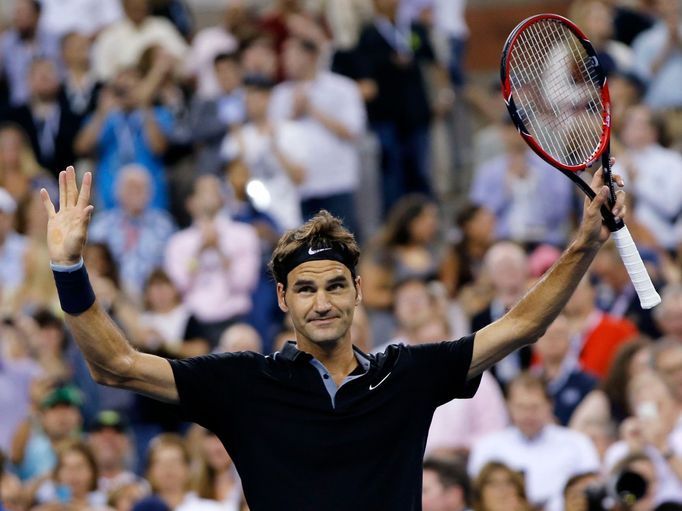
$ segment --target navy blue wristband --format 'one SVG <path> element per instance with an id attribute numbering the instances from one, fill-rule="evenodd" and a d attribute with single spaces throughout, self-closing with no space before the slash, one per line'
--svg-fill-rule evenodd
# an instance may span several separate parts
<path id="1" fill-rule="evenodd" d="M 87 310 L 95 303 L 95 295 L 89 280 L 88 274 L 84 265 L 74 271 L 61 271 L 53 269 L 53 273 L 62 310 L 67 313 L 73 315 L 78 315 Z"/>

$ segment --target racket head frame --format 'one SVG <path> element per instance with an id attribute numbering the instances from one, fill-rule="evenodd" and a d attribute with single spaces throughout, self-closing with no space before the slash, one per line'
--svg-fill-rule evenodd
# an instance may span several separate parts
<path id="1" fill-rule="evenodd" d="M 587 182 L 583 180 L 579 173 L 593 166 L 600 158 L 605 172 L 605 180 L 612 192 L 612 197 L 615 201 L 609 163 L 611 123 L 610 98 L 606 76 L 600 64 L 595 50 L 585 33 L 570 20 L 562 16 L 552 13 L 542 13 L 527 18 L 518 24 L 509 35 L 503 47 L 500 70 L 503 98 L 511 119 L 519 133 L 533 151 L 541 158 L 571 179 L 591 199 L 595 198 L 595 193 Z M 559 161 L 545 151 L 527 127 L 518 111 L 514 98 L 513 89 L 510 76 L 512 53 L 516 43 L 522 33 L 529 27 L 539 22 L 550 20 L 561 23 L 573 33 L 590 58 L 599 78 L 600 93 L 602 104 L 601 121 L 602 131 L 599 143 L 588 160 L 574 165 L 570 165 Z M 616 222 L 608 209 L 604 208 L 604 218 L 610 229 L 615 230 L 622 226 L 622 222 Z"/>

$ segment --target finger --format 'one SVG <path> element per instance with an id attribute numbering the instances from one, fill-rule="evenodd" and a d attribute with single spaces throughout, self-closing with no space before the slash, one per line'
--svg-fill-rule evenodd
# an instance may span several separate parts
<path id="1" fill-rule="evenodd" d="M 91 191 L 92 179 L 92 172 L 86 172 L 83 178 L 79 195 L 77 203 L 78 207 L 83 208 L 87 207 L 89 204 Z"/>
<path id="2" fill-rule="evenodd" d="M 56 214 L 56 212 L 53 204 L 46 189 L 42 188 L 40 191 L 40 196 L 46 211 L 49 219 L 53 218 Z"/>
<path id="3" fill-rule="evenodd" d="M 612 177 L 615 184 L 616 183 L 620 188 L 624 187 L 624 180 L 622 176 L 618 174 L 614 174 Z"/>
<path id="4" fill-rule="evenodd" d="M 66 172 L 62 170 L 59 174 L 59 206 L 61 211 L 66 205 Z"/>
<path id="5" fill-rule="evenodd" d="M 89 224 L 94 210 L 94 206 L 92 205 L 88 205 L 84 210 L 85 217 L 86 221 L 86 224 Z"/>
<path id="6" fill-rule="evenodd" d="M 66 168 L 66 199 L 69 206 L 75 205 L 78 197 L 78 191 L 76 181 L 75 171 L 72 165 Z"/>
<path id="7" fill-rule="evenodd" d="M 609 196 L 609 190 L 607 186 L 602 185 L 599 189 L 595 190 L 596 194 L 595 198 L 590 203 L 589 207 L 592 213 L 598 213 L 601 207 L 608 202 Z"/>
<path id="8" fill-rule="evenodd" d="M 603 170 L 600 166 L 594 173 L 591 181 L 590 186 L 595 193 L 598 193 L 600 188 L 604 185 L 603 176 Z"/>
<path id="9" fill-rule="evenodd" d="M 616 203 L 612 209 L 612 212 L 617 219 L 622 219 L 625 215 L 627 211 L 626 200 L 626 196 L 624 190 L 616 190 Z"/>

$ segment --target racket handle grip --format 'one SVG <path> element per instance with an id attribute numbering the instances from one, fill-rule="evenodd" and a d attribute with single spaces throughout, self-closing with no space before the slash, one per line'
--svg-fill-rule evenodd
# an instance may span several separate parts
<path id="1" fill-rule="evenodd" d="M 639 298 L 642 309 L 650 309 L 660 303 L 661 299 L 654 287 L 630 233 L 624 224 L 623 227 L 612 233 L 615 243 Z"/>

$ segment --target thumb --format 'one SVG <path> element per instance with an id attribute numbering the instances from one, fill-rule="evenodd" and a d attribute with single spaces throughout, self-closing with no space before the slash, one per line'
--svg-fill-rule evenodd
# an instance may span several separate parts
<path id="1" fill-rule="evenodd" d="M 600 190 L 596 194 L 594 199 L 590 203 L 589 207 L 590 211 L 594 213 L 598 213 L 601 207 L 607 203 L 609 196 L 609 190 L 608 186 L 602 186 Z"/>

